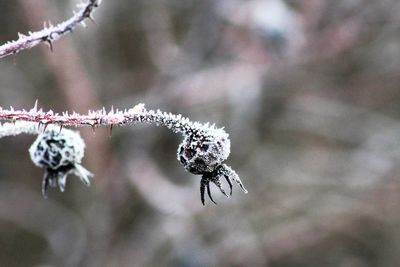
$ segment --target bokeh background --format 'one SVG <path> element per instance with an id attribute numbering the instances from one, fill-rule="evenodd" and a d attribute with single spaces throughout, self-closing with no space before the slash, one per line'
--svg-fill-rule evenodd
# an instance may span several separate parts
<path id="1" fill-rule="evenodd" d="M 35 167 L 29 158 L 28 149 L 35 136 L 20 136 L 0 139 L 0 266 L 248 266 L 295 267 L 330 266 L 334 267 L 398 266 L 400 261 L 400 63 L 400 2 L 396 0 L 367 1 L 363 0 L 306 0 L 302 1 L 260 0 L 247 1 L 231 0 L 104 0 L 94 15 L 96 23 L 87 22 L 87 28 L 80 27 L 71 34 L 54 43 L 54 53 L 43 45 L 0 60 L 0 106 L 20 109 L 32 107 L 37 98 L 41 107 L 60 112 L 66 110 L 82 112 L 103 107 L 129 108 L 143 101 L 147 106 L 185 115 L 196 121 L 213 122 L 229 131 L 232 142 L 232 152 L 227 162 L 239 173 L 250 194 L 244 195 L 236 185 L 232 197 L 228 200 L 212 187 L 217 206 L 208 201 L 203 208 L 199 195 L 200 177 L 187 173 L 176 159 L 176 150 L 182 138 L 163 128 L 145 125 L 114 128 L 110 139 L 108 129 L 79 128 L 87 143 L 84 166 L 95 173 L 92 186 L 86 189 L 76 177 L 70 175 L 64 195 L 53 188 L 47 200 L 42 199 L 40 191 L 43 170 Z M 40 29 L 45 21 L 58 22 L 71 16 L 77 1 L 31 0 L 6 1 L 0 0 L 0 42 L 17 38 L 17 33 Z"/>

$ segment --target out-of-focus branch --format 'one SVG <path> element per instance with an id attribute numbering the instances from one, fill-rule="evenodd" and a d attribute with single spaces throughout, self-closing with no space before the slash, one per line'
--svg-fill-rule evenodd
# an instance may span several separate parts
<path id="1" fill-rule="evenodd" d="M 93 11 L 99 4 L 101 0 L 89 0 L 86 2 L 81 4 L 82 8 L 69 19 L 65 21 L 54 26 L 50 22 L 47 26 L 46 22 L 43 29 L 36 32 L 29 32 L 28 36 L 18 33 L 19 37 L 17 40 L 9 42 L 0 46 L 0 58 L 10 55 L 15 54 L 25 49 L 29 49 L 41 43 L 47 43 L 52 50 L 52 42 L 55 41 L 65 34 L 71 32 L 79 23 L 84 24 L 84 20 L 88 18 L 92 20 L 92 15 Z"/>

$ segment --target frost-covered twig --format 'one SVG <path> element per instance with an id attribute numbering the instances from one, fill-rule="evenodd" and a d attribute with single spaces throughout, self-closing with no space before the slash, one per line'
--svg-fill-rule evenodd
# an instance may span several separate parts
<path id="1" fill-rule="evenodd" d="M 43 42 L 48 44 L 52 51 L 52 42 L 57 40 L 63 35 L 71 31 L 80 23 L 84 25 L 84 20 L 88 18 L 92 20 L 92 14 L 94 9 L 100 4 L 101 0 L 85 0 L 87 1 L 81 4 L 82 8 L 69 19 L 65 21 L 54 26 L 50 22 L 47 26 L 46 22 L 43 29 L 36 32 L 29 32 L 28 35 L 18 34 L 18 40 L 8 42 L 0 46 L 0 58 L 10 55 L 15 54 L 25 49 L 29 49 Z"/>
<path id="2" fill-rule="evenodd" d="M 35 103 L 35 107 L 28 111 L 24 110 L 15 110 L 11 108 L 7 110 L 0 108 L 0 120 L 5 120 L 13 122 L 23 121 L 37 124 L 39 129 L 42 124 L 44 130 L 50 123 L 51 127 L 55 124 L 60 126 L 60 131 L 63 126 L 90 126 L 94 128 L 100 126 L 119 126 L 131 124 L 142 123 L 156 124 L 158 126 L 164 126 L 175 132 L 182 134 L 184 138 L 183 142 L 179 145 L 177 154 L 178 160 L 182 163 L 186 170 L 194 174 L 203 175 L 200 184 L 201 200 L 204 205 L 205 201 L 204 196 L 206 190 L 210 199 L 215 203 L 211 195 L 210 188 L 210 182 L 215 184 L 225 196 L 229 197 L 232 193 L 232 181 L 235 181 L 246 194 L 247 192 L 239 177 L 233 169 L 223 163 L 228 157 L 230 153 L 230 143 L 229 136 L 223 128 L 216 128 L 215 125 L 204 124 L 197 122 L 192 122 L 187 118 L 177 115 L 156 110 L 147 110 L 143 104 L 139 104 L 130 109 L 122 111 L 112 109 L 109 113 L 104 110 L 92 111 L 85 115 L 74 113 L 70 114 L 66 112 L 59 114 L 52 111 L 45 112 L 37 107 Z M 222 187 L 221 177 L 225 178 L 230 187 L 230 191 L 229 196 Z"/>
<path id="3" fill-rule="evenodd" d="M 216 129 L 215 125 L 203 124 L 196 122 L 192 122 L 187 118 L 180 115 L 176 115 L 158 110 L 146 110 L 144 104 L 138 104 L 131 109 L 123 110 L 116 110 L 112 109 L 108 113 L 105 109 L 94 111 L 90 111 L 84 115 L 76 113 L 63 112 L 62 114 L 56 113 L 51 110 L 46 112 L 38 108 L 36 103 L 33 109 L 27 110 L 15 110 L 11 107 L 7 110 L 0 107 L 0 120 L 4 120 L 13 122 L 18 121 L 36 122 L 40 125 L 45 125 L 53 124 L 61 126 L 90 126 L 94 127 L 103 126 L 120 126 L 129 124 L 133 124 L 141 122 L 165 126 L 175 132 L 187 135 L 194 132 L 209 133 L 213 131 L 225 132 L 221 129 Z"/>

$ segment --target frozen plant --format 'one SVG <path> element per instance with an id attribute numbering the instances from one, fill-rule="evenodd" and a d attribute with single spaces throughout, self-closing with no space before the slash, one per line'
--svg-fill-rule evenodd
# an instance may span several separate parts
<path id="1" fill-rule="evenodd" d="M 214 183 L 225 196 L 229 197 L 232 193 L 232 181 L 236 182 L 244 193 L 248 193 L 235 171 L 223 163 L 228 157 L 230 153 L 230 143 L 229 136 L 223 128 L 217 128 L 213 125 L 192 122 L 187 118 L 158 110 L 146 110 L 143 104 L 139 104 L 132 108 L 124 111 L 114 110 L 107 112 L 103 109 L 96 111 L 90 111 L 85 115 L 65 112 L 60 114 L 51 111 L 45 112 L 38 108 L 36 103 L 33 109 L 27 110 L 4 109 L 0 107 L 0 121 L 10 121 L 0 125 L 0 137 L 24 133 L 31 134 L 38 134 L 38 137 L 29 150 L 31 158 L 36 165 L 45 168 L 45 172 L 42 184 L 42 194 L 46 198 L 48 186 L 57 187 L 64 191 L 67 176 L 72 173 L 78 176 L 84 184 L 90 185 L 89 177 L 93 175 L 80 165 L 83 157 L 85 144 L 78 133 L 68 129 L 61 129 L 66 126 L 90 126 L 94 128 L 100 126 L 122 126 L 141 122 L 165 126 L 175 132 L 183 135 L 184 139 L 178 148 L 177 157 L 187 171 L 197 175 L 202 175 L 200 186 L 201 203 L 205 204 L 204 196 L 206 189 L 210 200 L 216 204 L 211 195 L 210 188 L 210 183 Z M 31 48 L 41 43 L 47 43 L 52 51 L 52 42 L 58 39 L 65 34 L 70 32 L 79 24 L 84 24 L 85 19 L 92 19 L 92 12 L 100 5 L 100 0 L 87 0 L 80 5 L 80 10 L 69 19 L 54 26 L 49 23 L 42 30 L 24 35 L 20 34 L 17 40 L 9 42 L 0 46 L 0 58 L 17 53 L 22 50 Z M 222 186 L 221 179 L 225 178 L 230 188 L 230 194 L 226 193 Z M 60 126 L 59 130 L 55 125 Z"/>
<path id="2" fill-rule="evenodd" d="M 35 164 L 46 168 L 43 184 L 43 195 L 46 196 L 47 185 L 54 186 L 58 185 L 60 189 L 64 190 L 66 176 L 70 173 L 75 173 L 85 184 L 89 185 L 88 177 L 92 174 L 80 165 L 83 155 L 84 143 L 78 134 L 68 129 L 61 129 L 65 126 L 90 126 L 94 128 L 100 126 L 122 126 L 131 124 L 142 123 L 154 124 L 158 126 L 164 126 L 177 133 L 181 133 L 184 139 L 178 148 L 177 158 L 183 165 L 187 171 L 197 175 L 202 175 L 200 183 L 201 203 L 205 204 L 204 194 L 206 189 L 209 197 L 215 203 L 210 192 L 210 182 L 215 184 L 225 196 L 229 197 L 232 193 L 232 180 L 239 185 L 243 192 L 247 193 L 238 175 L 230 167 L 223 163 L 228 157 L 230 153 L 230 143 L 229 136 L 223 128 L 217 128 L 213 125 L 193 122 L 181 115 L 177 115 L 156 110 L 147 110 L 143 104 L 139 104 L 128 110 L 112 110 L 108 112 L 104 110 L 92 111 L 85 115 L 74 113 L 70 114 L 66 112 L 59 114 L 52 111 L 45 112 L 37 107 L 36 103 L 33 109 L 27 110 L 15 110 L 11 108 L 7 110 L 0 107 L 0 120 L 12 121 L 16 124 L 6 123 L 0 126 L 0 136 L 15 135 L 22 133 L 38 133 L 42 125 L 44 129 L 30 149 L 31 157 Z M 221 181 L 224 176 L 230 187 L 229 196 L 223 188 Z M 37 130 L 32 124 L 36 125 Z M 56 129 L 57 124 L 60 128 Z"/>

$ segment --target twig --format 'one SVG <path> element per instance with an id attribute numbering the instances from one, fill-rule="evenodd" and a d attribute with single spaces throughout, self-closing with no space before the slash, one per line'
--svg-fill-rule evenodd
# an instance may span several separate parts
<path id="1" fill-rule="evenodd" d="M 29 35 L 18 34 L 19 36 L 17 40 L 8 42 L 0 46 L 0 58 L 10 55 L 15 54 L 23 50 L 31 48 L 41 43 L 47 43 L 52 51 L 52 42 L 58 40 L 62 36 L 70 32 L 79 24 L 84 24 L 84 20 L 88 18 L 88 19 L 93 20 L 92 15 L 93 11 L 100 4 L 100 0 L 86 0 L 88 1 L 82 4 L 82 8 L 69 19 L 65 21 L 54 26 L 50 22 L 47 26 L 46 22 L 43 29 L 36 32 L 29 32 Z"/>
<path id="2" fill-rule="evenodd" d="M 0 120 L 13 122 L 18 121 L 35 122 L 39 125 L 44 125 L 55 124 L 61 126 L 90 126 L 94 128 L 100 126 L 119 126 L 141 122 L 165 126 L 175 132 L 187 135 L 194 133 L 204 133 L 212 131 L 224 131 L 221 129 L 216 129 L 214 125 L 204 124 L 196 122 L 192 122 L 187 118 L 158 110 L 146 110 L 143 104 L 139 104 L 130 109 L 122 111 L 112 109 L 107 113 L 105 109 L 94 111 L 90 111 L 85 115 L 74 113 L 63 112 L 62 114 L 55 113 L 51 110 L 46 112 L 38 108 L 36 103 L 33 109 L 29 110 L 14 110 L 11 106 L 8 111 L 0 107 Z"/>

